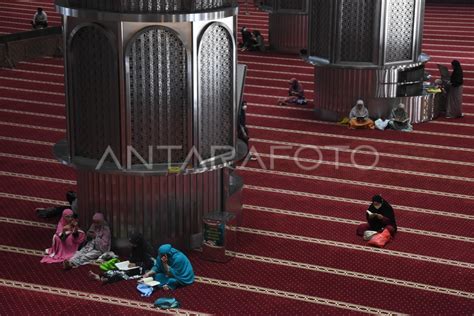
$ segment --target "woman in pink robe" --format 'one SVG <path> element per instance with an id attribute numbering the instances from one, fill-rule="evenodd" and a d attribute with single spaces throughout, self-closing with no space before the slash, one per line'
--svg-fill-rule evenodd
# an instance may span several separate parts
<path id="1" fill-rule="evenodd" d="M 85 240 L 85 235 L 84 231 L 80 230 L 78 226 L 77 220 L 73 218 L 73 211 L 69 209 L 65 209 L 62 214 L 62 216 L 57 226 L 56 232 L 53 237 L 51 248 L 46 249 L 46 254 L 41 261 L 43 263 L 55 263 L 62 262 L 71 258 L 78 249 L 80 244 Z"/>

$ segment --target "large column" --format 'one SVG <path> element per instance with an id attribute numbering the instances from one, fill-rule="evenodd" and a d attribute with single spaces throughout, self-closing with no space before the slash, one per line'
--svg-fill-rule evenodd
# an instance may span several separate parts
<path id="1" fill-rule="evenodd" d="M 308 4 L 309 0 L 270 0 L 264 1 L 254 0 L 255 4 L 262 10 L 269 12 L 269 39 L 270 47 L 275 50 L 280 52 L 299 53 L 301 49 L 306 48 L 308 39 Z"/>
<path id="2" fill-rule="evenodd" d="M 347 116 L 356 99 L 361 98 L 365 100 L 372 116 L 387 116 L 391 107 L 400 102 L 406 103 L 413 123 L 432 118 L 428 115 L 419 115 L 422 108 L 426 109 L 433 105 L 433 95 L 423 95 L 422 84 L 425 64 L 429 57 L 421 53 L 421 49 L 424 7 L 424 0 L 315 0 L 310 2 L 309 37 L 307 60 L 315 66 L 315 105 L 321 118 Z"/>
<path id="3" fill-rule="evenodd" d="M 68 128 L 67 141 L 58 144 L 55 148 L 56 155 L 77 169 L 79 208 L 82 223 L 87 225 L 94 211 L 102 211 L 111 225 L 114 238 L 126 238 L 131 231 L 138 231 L 154 243 L 170 242 L 180 247 L 198 246 L 201 240 L 202 218 L 208 213 L 218 211 L 240 211 L 240 207 L 228 210 L 231 172 L 227 167 L 235 162 L 237 109 L 236 58 L 235 31 L 237 8 L 236 1 L 191 0 L 104 0 L 100 1 L 72 0 L 56 0 L 57 9 L 64 17 L 65 65 Z"/>

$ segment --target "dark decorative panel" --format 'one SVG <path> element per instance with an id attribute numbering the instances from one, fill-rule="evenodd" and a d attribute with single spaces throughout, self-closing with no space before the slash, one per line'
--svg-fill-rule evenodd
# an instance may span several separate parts
<path id="1" fill-rule="evenodd" d="M 71 7 L 89 9 L 118 12 L 150 13 L 171 12 L 189 12 L 228 7 L 237 5 L 237 0 L 58 0 L 57 2 L 63 5 Z"/>
<path id="2" fill-rule="evenodd" d="M 233 72 L 234 68 L 233 51 L 233 43 L 232 38 L 226 28 L 216 23 L 214 23 L 207 28 L 202 37 L 199 50 L 199 143 L 198 150 L 203 158 L 207 159 L 212 157 L 211 146 L 233 146 L 233 109 L 234 101 Z M 218 151 L 217 154 L 222 154 L 222 151 Z"/>
<path id="3" fill-rule="evenodd" d="M 207 10 L 225 7 L 233 6 L 237 4 L 237 1 L 233 0 L 193 0 L 195 1 L 190 1 L 194 3 L 193 11 L 194 10 L 195 11 Z"/>
<path id="4" fill-rule="evenodd" d="M 324 0 L 314 0 L 309 4 L 311 5 L 310 12 L 311 19 L 310 20 L 310 32 L 309 36 L 310 46 L 310 54 L 316 56 L 329 59 L 331 52 L 332 23 L 332 19 L 331 17 L 332 13 L 331 6 L 326 4 L 328 3 Z"/>
<path id="5" fill-rule="evenodd" d="M 340 40 L 339 59 L 342 61 L 367 62 L 372 62 L 373 50 L 372 42 L 373 43 L 374 26 L 375 4 L 374 0 L 360 0 L 356 1 L 350 0 L 343 0 L 340 9 Z"/>
<path id="6" fill-rule="evenodd" d="M 415 0 L 390 0 L 387 25 L 386 58 L 385 57 L 386 62 L 392 62 L 412 60 L 414 57 L 412 52 L 414 25 L 415 4 Z"/>
<path id="7" fill-rule="evenodd" d="M 306 10 L 307 0 L 279 0 L 278 2 L 279 6 L 277 7 L 281 10 L 284 10 L 300 12 Z"/>
<path id="8" fill-rule="evenodd" d="M 69 56 L 68 71 L 70 82 L 69 95 L 70 106 L 72 106 L 73 124 L 74 155 L 94 159 L 100 159 L 109 145 L 120 160 L 120 137 L 118 63 L 116 49 L 110 38 L 100 26 L 94 25 L 87 25 L 74 32 L 69 42 Z"/>
<path id="9" fill-rule="evenodd" d="M 187 115 L 189 103 L 187 77 L 187 61 L 186 50 L 182 42 L 173 31 L 164 27 L 150 27 L 141 32 L 132 39 L 127 48 L 126 55 L 128 62 L 128 92 L 130 108 L 130 118 L 131 144 L 138 153 L 149 162 L 149 146 L 153 146 L 153 163 L 168 163 L 168 154 L 166 150 L 159 150 L 155 146 L 182 146 L 182 150 L 172 150 L 172 162 L 183 162 L 186 156 L 189 148 L 188 140 Z"/>

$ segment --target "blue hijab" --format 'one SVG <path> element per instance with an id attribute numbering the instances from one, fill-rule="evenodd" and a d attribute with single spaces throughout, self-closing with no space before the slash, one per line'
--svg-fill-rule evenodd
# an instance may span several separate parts
<path id="1" fill-rule="evenodd" d="M 168 258 L 168 264 L 170 268 L 170 272 L 173 276 L 176 279 L 182 284 L 188 285 L 194 283 L 194 273 L 191 264 L 189 260 L 183 253 L 178 250 L 174 248 L 169 244 L 165 244 L 160 246 L 158 250 L 158 257 L 155 266 L 158 268 L 156 272 L 164 273 L 165 271 L 163 265 L 161 261 L 161 257 L 166 254 Z"/>

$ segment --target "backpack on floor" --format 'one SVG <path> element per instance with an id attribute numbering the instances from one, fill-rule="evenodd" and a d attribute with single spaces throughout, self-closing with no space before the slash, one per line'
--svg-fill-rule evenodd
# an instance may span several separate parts
<path id="1" fill-rule="evenodd" d="M 179 308 L 180 306 L 180 305 L 179 301 L 174 298 L 160 297 L 162 298 L 158 298 L 154 303 L 154 306 L 159 308 L 162 309 Z"/>

